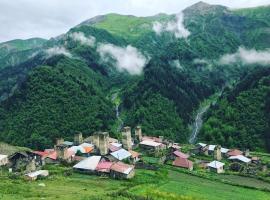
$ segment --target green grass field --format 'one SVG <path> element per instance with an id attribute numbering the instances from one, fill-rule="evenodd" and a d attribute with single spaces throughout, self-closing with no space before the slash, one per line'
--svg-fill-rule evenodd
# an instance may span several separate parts
<path id="1" fill-rule="evenodd" d="M 270 197 L 270 192 L 263 191 L 255 189 L 236 186 L 224 183 L 187 174 L 177 170 L 172 170 L 169 168 L 163 168 L 157 171 L 137 170 L 135 178 L 131 180 L 114 180 L 102 177 L 85 175 L 74 173 L 68 177 L 63 174 L 68 168 L 53 166 L 49 166 L 51 174 L 49 178 L 32 182 L 25 181 L 21 179 L 10 179 L 5 172 L 2 174 L 0 184 L 1 191 L 0 194 L 0 199 L 7 200 L 29 199 L 30 200 L 42 199 L 51 200 L 55 199 L 72 200 L 103 200 L 118 199 L 122 200 L 129 199 L 139 200 L 150 199 L 164 200 L 199 199 L 207 199 L 212 200 L 216 199 L 225 200 L 229 199 L 238 200 L 268 200 Z M 254 179 L 242 177 L 240 181 L 252 183 Z M 255 184 L 260 185 L 264 182 L 256 182 L 254 178 Z M 41 183 L 46 186 L 40 186 Z"/>

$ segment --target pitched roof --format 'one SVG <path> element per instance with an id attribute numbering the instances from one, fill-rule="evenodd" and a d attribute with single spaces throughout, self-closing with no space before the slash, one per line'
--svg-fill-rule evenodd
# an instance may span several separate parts
<path id="1" fill-rule="evenodd" d="M 111 170 L 114 171 L 125 174 L 129 174 L 134 168 L 134 167 L 133 165 L 129 165 L 121 162 L 116 162 L 118 163 L 114 163 L 111 167 Z"/>
<path id="2" fill-rule="evenodd" d="M 55 151 L 48 153 L 49 154 L 45 157 L 47 158 L 51 158 L 49 159 L 56 160 L 57 158 L 57 153 L 58 152 Z"/>
<path id="3" fill-rule="evenodd" d="M 83 147 L 85 153 L 89 153 L 94 150 L 94 145 L 89 143 L 84 143 L 78 146 Z"/>
<path id="4" fill-rule="evenodd" d="M 204 147 L 208 145 L 204 143 L 198 143 L 199 146 Z"/>
<path id="5" fill-rule="evenodd" d="M 159 143 L 162 143 L 162 139 L 160 138 L 148 136 L 143 136 L 142 139 L 142 141 L 148 140 L 146 141 L 151 141 Z"/>
<path id="6" fill-rule="evenodd" d="M 125 150 L 125 149 L 121 149 L 117 151 L 111 153 L 112 156 L 119 160 L 122 160 L 127 158 L 131 156 L 131 153 Z"/>
<path id="7" fill-rule="evenodd" d="M 160 146 L 162 143 L 155 142 L 150 140 L 143 140 L 143 141 L 139 143 L 142 145 L 143 145 L 155 147 Z"/>
<path id="8" fill-rule="evenodd" d="M 185 158 L 178 157 L 173 161 L 173 165 L 176 166 L 185 168 L 189 168 L 193 167 L 193 162 Z"/>
<path id="9" fill-rule="evenodd" d="M 116 147 L 121 148 L 122 146 L 122 144 L 120 143 L 111 143 L 111 145 Z"/>
<path id="10" fill-rule="evenodd" d="M 241 155 L 243 154 L 243 152 L 237 149 L 232 149 L 231 151 L 230 149 L 228 153 L 226 153 L 230 156 L 234 156 Z"/>
<path id="11" fill-rule="evenodd" d="M 226 153 L 230 150 L 229 149 L 221 147 L 221 153 Z"/>
<path id="12" fill-rule="evenodd" d="M 174 151 L 173 154 L 178 157 L 187 159 L 187 158 L 190 156 L 179 151 Z"/>
<path id="13" fill-rule="evenodd" d="M 77 164 L 74 166 L 73 167 L 73 168 L 78 169 L 90 170 L 94 171 L 96 168 L 101 158 L 101 156 L 92 156 L 90 157 L 89 157 L 81 161 Z"/>
<path id="14" fill-rule="evenodd" d="M 225 164 L 221 162 L 217 161 L 213 161 L 209 163 L 208 162 L 207 166 L 213 168 L 217 169 L 224 166 Z"/>
<path id="15" fill-rule="evenodd" d="M 210 151 L 214 151 L 214 150 L 216 146 L 217 145 L 209 145 L 208 150 Z"/>
<path id="16" fill-rule="evenodd" d="M 121 147 L 117 147 L 113 145 L 110 144 L 109 146 L 109 150 L 112 152 L 113 152 L 117 151 L 121 149 Z"/>
<path id="17" fill-rule="evenodd" d="M 238 155 L 236 156 L 232 156 L 228 158 L 231 160 L 238 160 L 243 162 L 248 163 L 252 160 L 242 155 Z"/>
<path id="18" fill-rule="evenodd" d="M 97 166 L 96 169 L 97 171 L 102 172 L 110 172 L 111 167 L 113 163 L 108 161 L 100 161 Z"/>

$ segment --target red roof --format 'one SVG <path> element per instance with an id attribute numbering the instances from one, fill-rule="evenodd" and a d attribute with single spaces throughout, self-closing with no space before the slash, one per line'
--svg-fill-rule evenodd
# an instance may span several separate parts
<path id="1" fill-rule="evenodd" d="M 186 159 L 189 158 L 189 155 L 183 153 L 179 151 L 175 151 L 172 153 L 178 157 Z"/>
<path id="2" fill-rule="evenodd" d="M 121 147 L 117 147 L 111 144 L 109 145 L 109 149 L 112 153 L 113 152 L 117 151 L 121 149 Z"/>
<path id="3" fill-rule="evenodd" d="M 142 141 L 148 140 L 160 143 L 162 143 L 162 139 L 156 137 L 144 136 L 142 139 Z"/>
<path id="4" fill-rule="evenodd" d="M 118 172 L 127 174 L 128 173 L 130 172 L 130 169 L 134 169 L 134 166 L 133 165 L 129 165 L 121 162 L 116 162 L 118 163 L 114 163 L 111 167 L 111 170 Z"/>
<path id="5" fill-rule="evenodd" d="M 173 165 L 179 167 L 188 168 L 188 169 L 193 167 L 193 162 L 187 159 L 182 158 L 178 157 L 177 157 L 173 163 Z"/>
<path id="6" fill-rule="evenodd" d="M 57 158 L 57 152 L 55 151 L 51 153 L 46 156 L 47 157 L 53 160 L 56 160 Z"/>
<path id="7" fill-rule="evenodd" d="M 230 150 L 227 154 L 230 156 L 236 156 L 244 154 L 243 153 L 243 152 L 237 149 L 232 149 L 234 150 Z"/>
<path id="8" fill-rule="evenodd" d="M 111 162 L 106 161 L 103 161 L 99 162 L 96 168 L 97 171 L 104 172 L 110 172 L 111 167 L 113 163 Z"/>

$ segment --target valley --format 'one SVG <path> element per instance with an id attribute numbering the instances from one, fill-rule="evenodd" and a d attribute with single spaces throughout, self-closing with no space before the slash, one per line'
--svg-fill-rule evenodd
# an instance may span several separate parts
<path id="1" fill-rule="evenodd" d="M 112 13 L 95 16 L 82 22 L 57 36 L 48 39 L 32 38 L 23 40 L 17 39 L 0 43 L 0 199 L 79 199 L 108 200 L 112 199 L 127 200 L 190 200 L 203 199 L 268 200 L 270 196 L 270 41 L 270 5 L 246 8 L 231 8 L 221 5 L 213 5 L 203 2 L 198 2 L 174 14 L 161 13 L 150 16 L 140 16 Z M 32 176 L 38 170 L 49 174 Z"/>

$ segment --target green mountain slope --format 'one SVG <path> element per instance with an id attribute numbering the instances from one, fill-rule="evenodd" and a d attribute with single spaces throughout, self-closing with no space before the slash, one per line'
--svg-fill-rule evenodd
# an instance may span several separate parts
<path id="1" fill-rule="evenodd" d="M 112 124 L 114 119 L 114 111 L 111 102 L 107 100 L 104 91 L 103 85 L 96 84 L 102 82 L 102 78 L 90 69 L 86 65 L 79 61 L 60 58 L 60 60 L 50 66 L 40 66 L 31 71 L 24 82 L 20 86 L 18 90 L 9 98 L 1 104 L 0 136 L 1 140 L 14 144 L 36 148 L 44 148 L 49 147 L 57 137 L 63 137 L 67 138 L 73 135 L 75 131 L 80 131 L 88 135 L 97 130 L 108 130 Z"/>
<path id="2" fill-rule="evenodd" d="M 186 38 L 180 37 L 174 32 L 179 30 L 179 14 L 172 15 L 160 14 L 148 17 L 141 17 L 111 14 L 96 17 L 83 22 L 66 33 L 50 40 L 25 43 L 18 41 L 7 51 L 5 47 L 0 56 L 0 105 L 1 109 L 0 132 L 1 139 L 14 144 L 38 147 L 45 147 L 50 145 L 55 137 L 63 136 L 68 138 L 77 130 L 89 134 L 100 129 L 107 130 L 113 125 L 115 118 L 109 96 L 116 89 L 120 91 L 122 101 L 121 110 L 123 114 L 124 124 L 134 126 L 140 123 L 148 135 L 164 135 L 180 142 L 186 141 L 188 134 L 187 128 L 192 119 L 193 114 L 201 102 L 209 96 L 222 88 L 228 83 L 236 81 L 248 71 L 257 66 L 238 63 L 229 65 L 221 65 L 218 61 L 221 56 L 237 52 L 239 47 L 254 48 L 258 50 L 263 50 L 270 48 L 269 35 L 269 7 L 232 10 L 223 6 L 207 4 L 200 2 L 183 11 L 183 25 L 191 34 Z M 119 62 L 129 65 L 138 62 L 133 58 L 136 53 L 145 58 L 145 64 L 141 74 L 133 75 L 124 70 L 119 70 Z M 210 136 L 223 143 L 230 139 L 222 130 L 218 137 Z M 105 57 L 101 55 L 100 48 L 103 44 L 108 46 L 110 54 Z M 154 23 L 161 25 L 164 30 L 156 33 L 153 28 Z M 265 96 L 259 89 L 258 94 L 258 101 Z M 258 146 L 265 147 L 258 139 Z M 48 56 L 48 50 L 56 55 Z M 254 112 L 257 118 L 263 114 Z M 133 50 L 126 55 L 128 47 Z M 256 135 L 262 135 L 256 128 Z M 244 142 L 251 142 L 250 138 Z"/>
<path id="3" fill-rule="evenodd" d="M 226 91 L 219 100 L 216 105 L 211 108 L 205 123 L 201 132 L 201 138 L 208 142 L 217 143 L 231 147 L 235 147 L 248 148 L 254 150 L 270 150 L 269 119 L 269 113 L 270 103 L 269 99 L 270 93 L 270 68 L 259 68 L 245 77 L 235 88 Z"/>

